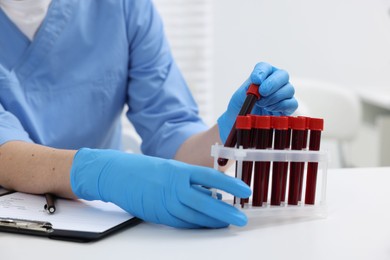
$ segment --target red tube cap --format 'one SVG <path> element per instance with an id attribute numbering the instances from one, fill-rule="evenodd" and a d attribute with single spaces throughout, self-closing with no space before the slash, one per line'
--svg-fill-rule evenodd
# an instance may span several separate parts
<path id="1" fill-rule="evenodd" d="M 324 127 L 324 120 L 321 118 L 310 118 L 309 127 L 310 131 L 311 130 L 323 131 Z"/>
<path id="2" fill-rule="evenodd" d="M 290 117 L 291 123 L 291 128 L 294 130 L 305 130 L 306 128 L 307 123 L 306 122 L 306 118 L 300 117 L 292 117 L 291 119 Z"/>
<path id="3" fill-rule="evenodd" d="M 253 122 L 253 127 L 257 129 L 270 129 L 271 127 L 271 117 L 269 116 L 261 116 L 255 115 L 254 114 L 252 124 Z"/>
<path id="4" fill-rule="evenodd" d="M 281 130 L 288 130 L 288 126 L 289 122 L 288 121 L 288 117 L 284 116 L 275 116 L 271 117 L 272 122 L 272 126 L 274 129 Z"/>
<path id="5" fill-rule="evenodd" d="M 243 130 L 250 130 L 252 126 L 252 121 L 251 116 L 238 116 L 236 120 L 236 129 Z"/>
<path id="6" fill-rule="evenodd" d="M 260 99 L 259 86 L 260 85 L 252 84 L 251 84 L 248 89 L 247 91 L 247 95 L 250 94 L 251 94 L 257 97 L 257 99 Z"/>
<path id="7" fill-rule="evenodd" d="M 304 116 L 297 116 L 300 118 L 304 118 L 306 121 L 306 129 L 309 129 L 310 117 Z"/>

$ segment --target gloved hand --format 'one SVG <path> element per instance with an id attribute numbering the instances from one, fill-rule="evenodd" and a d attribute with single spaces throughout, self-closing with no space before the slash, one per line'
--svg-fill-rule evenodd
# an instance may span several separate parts
<path id="1" fill-rule="evenodd" d="M 246 216 L 236 208 L 210 196 L 210 191 L 202 187 L 213 187 L 230 193 L 241 198 L 250 197 L 251 189 L 241 181 L 210 168 L 195 166 L 175 161 L 134 154 L 129 154 L 112 150 L 98 150 L 83 148 L 76 153 L 71 170 L 71 186 L 74 193 L 80 198 L 88 200 L 101 200 L 114 203 L 133 215 L 146 221 L 168 225 L 173 227 L 190 228 L 198 228 L 202 227 L 217 228 L 225 227 L 231 224 L 243 227 L 247 222 Z"/>
<path id="2" fill-rule="evenodd" d="M 224 144 L 240 110 L 246 98 L 246 93 L 251 83 L 260 85 L 259 92 L 261 97 L 256 103 L 252 111 L 252 114 L 263 115 L 290 115 L 297 109 L 298 105 L 297 101 L 294 97 L 294 88 L 289 82 L 289 75 L 285 70 L 278 69 L 267 63 L 261 62 L 256 65 L 250 76 L 233 95 L 230 101 L 227 110 L 218 118 L 218 125 L 221 139 Z"/>

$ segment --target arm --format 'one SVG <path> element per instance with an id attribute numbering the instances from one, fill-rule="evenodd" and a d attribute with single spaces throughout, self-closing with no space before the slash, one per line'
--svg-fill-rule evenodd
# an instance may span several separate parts
<path id="1" fill-rule="evenodd" d="M 75 198 L 70 185 L 70 177 L 69 175 L 74 155 L 76 151 L 70 150 L 61 150 L 22 141 L 10 141 L 0 146 L 0 169 L 5 169 L 0 172 L 0 186 L 12 190 L 23 191 L 21 192 L 40 194 L 47 193 L 51 193 L 68 198 Z"/>
<path id="2" fill-rule="evenodd" d="M 213 158 L 211 155 L 211 146 L 217 143 L 221 144 L 222 143 L 220 139 L 219 134 L 218 125 L 215 125 L 208 130 L 194 135 L 187 139 L 180 147 L 178 151 L 175 156 L 175 159 L 181 161 L 192 164 L 197 165 L 201 165 L 209 167 L 213 167 Z"/>

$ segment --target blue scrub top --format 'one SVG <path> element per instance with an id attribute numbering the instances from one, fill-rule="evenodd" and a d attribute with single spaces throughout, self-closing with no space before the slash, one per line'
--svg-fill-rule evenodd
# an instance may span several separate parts
<path id="1" fill-rule="evenodd" d="M 172 158 L 181 144 L 190 136 L 207 128 L 199 117 L 197 106 L 178 68 L 173 59 L 164 33 L 161 19 L 150 0 L 53 0 L 46 17 L 32 42 L 12 23 L 0 9 L 0 65 L 5 69 L 0 74 L 0 144 L 13 140 L 21 140 L 58 148 L 71 149 L 78 149 L 82 147 L 121 149 L 121 132 L 120 115 L 126 103 L 128 107 L 127 116 L 142 139 L 141 151 L 145 154 L 167 158 Z"/>

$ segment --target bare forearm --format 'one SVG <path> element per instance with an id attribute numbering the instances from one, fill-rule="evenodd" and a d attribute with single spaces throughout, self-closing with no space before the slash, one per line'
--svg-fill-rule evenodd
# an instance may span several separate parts
<path id="1" fill-rule="evenodd" d="M 76 151 L 70 150 L 64 150 L 56 149 L 40 145 L 17 141 L 11 141 L 0 146 L 0 186 L 10 189 L 30 193 L 42 194 L 45 193 L 53 193 L 63 197 L 72 198 L 76 197 L 71 190 L 70 181 L 70 171 L 74 155 Z"/>
<path id="2" fill-rule="evenodd" d="M 196 165 L 200 165 L 209 167 L 213 167 L 214 159 L 211 155 L 211 146 L 217 143 L 221 143 L 218 127 L 219 126 L 215 125 L 213 127 L 206 131 L 199 134 L 193 136 L 184 142 L 176 154 L 175 159 L 181 161 L 192 164 Z M 224 167 L 219 170 L 224 170 L 231 165 Z"/>

